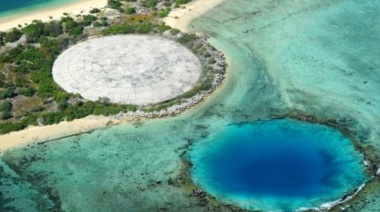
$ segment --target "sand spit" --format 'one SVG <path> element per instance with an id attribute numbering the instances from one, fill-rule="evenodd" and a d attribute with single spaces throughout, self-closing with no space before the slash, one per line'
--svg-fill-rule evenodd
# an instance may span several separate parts
<path id="1" fill-rule="evenodd" d="M 108 0 L 80 0 L 80 1 L 69 3 L 68 4 L 45 8 L 37 10 L 34 10 L 31 12 L 23 14 L 18 14 L 10 17 L 0 18 L 0 31 L 4 31 L 18 26 L 19 24 L 24 25 L 25 23 L 30 24 L 33 20 L 37 20 L 48 21 L 52 16 L 52 19 L 58 19 L 63 16 L 63 13 L 67 13 L 72 15 L 81 14 L 87 14 L 93 8 L 101 8 L 106 6 Z"/>

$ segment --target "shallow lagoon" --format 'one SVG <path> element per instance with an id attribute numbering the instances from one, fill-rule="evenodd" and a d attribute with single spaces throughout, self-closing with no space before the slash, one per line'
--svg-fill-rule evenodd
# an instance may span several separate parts
<path id="1" fill-rule="evenodd" d="M 378 1 L 370 0 L 359 1 L 351 0 L 318 1 L 314 0 L 282 1 L 268 1 L 235 0 L 225 2 L 193 23 L 195 29 L 213 35 L 211 42 L 228 56 L 228 77 L 219 91 L 203 103 L 177 117 L 151 121 L 143 123 L 121 125 L 107 129 L 3 153 L 0 171 L 2 207 L 13 207 L 20 210 L 39 211 L 48 207 L 56 207 L 71 211 L 121 211 L 126 208 L 142 211 L 164 209 L 171 211 L 206 211 L 213 207 L 202 203 L 181 186 L 181 155 L 185 155 L 189 145 L 200 140 L 222 134 L 225 127 L 232 123 L 248 122 L 291 113 L 304 114 L 337 121 L 339 125 L 356 133 L 355 140 L 378 154 L 380 133 L 376 126 L 380 126 L 380 97 L 376 95 L 380 88 L 379 72 L 380 62 L 379 34 L 380 30 L 378 15 L 380 6 Z M 376 211 L 379 207 L 380 188 L 374 187 L 364 198 L 351 205 L 350 211 Z"/>

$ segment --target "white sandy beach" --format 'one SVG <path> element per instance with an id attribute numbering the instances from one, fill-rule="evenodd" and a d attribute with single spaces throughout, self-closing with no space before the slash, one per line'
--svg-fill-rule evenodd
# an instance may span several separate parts
<path id="1" fill-rule="evenodd" d="M 58 124 L 45 126 L 32 126 L 26 129 L 19 131 L 0 136 L 0 151 L 23 145 L 36 142 L 36 143 L 41 142 L 57 139 L 63 137 L 82 133 L 87 132 L 104 127 L 121 123 L 123 121 L 128 121 L 128 119 L 119 120 L 103 116 L 92 116 L 92 115 L 85 118 L 74 120 L 70 122 L 65 121 Z"/>
<path id="2" fill-rule="evenodd" d="M 1 151 L 26 145 L 30 143 L 44 142 L 50 140 L 86 132 L 116 124 L 130 122 L 131 118 L 114 119 L 109 117 L 99 116 L 89 116 L 84 118 L 75 120 L 70 122 L 62 122 L 58 124 L 46 126 L 35 126 L 19 131 L 0 136 L 0 151 Z M 191 21 L 224 1 L 222 0 L 197 0 L 186 6 L 186 8 L 174 10 L 170 13 L 168 17 L 164 19 L 165 23 L 180 30 L 187 31 L 187 27 Z M 72 4 L 59 9 L 46 11 L 46 13 L 34 14 L 34 16 L 31 14 L 19 19 L 10 20 L 10 22 L 0 24 L 0 30 L 12 28 L 16 24 L 37 19 L 47 20 L 50 15 L 56 18 L 59 13 L 59 17 L 63 12 L 77 14 L 83 11 L 89 11 L 89 9 L 95 7 L 100 8 L 105 6 L 107 0 L 85 0 L 77 4 Z M 48 17 L 44 19 L 43 17 Z"/>
<path id="3" fill-rule="evenodd" d="M 108 0 L 79 0 L 81 1 L 66 4 L 64 5 L 57 6 L 50 8 L 46 8 L 38 10 L 35 10 L 31 12 L 3 18 L 0 18 L 0 31 L 8 30 L 19 25 L 19 24 L 24 25 L 25 23 L 29 24 L 34 20 L 39 20 L 46 21 L 50 20 L 50 16 L 54 19 L 58 19 L 63 16 L 64 11 L 65 12 L 72 15 L 81 14 L 86 14 L 93 8 L 102 8 L 106 6 Z"/>
<path id="4" fill-rule="evenodd" d="M 170 12 L 168 16 L 169 17 L 164 18 L 165 23 L 173 28 L 176 28 L 182 31 L 187 32 L 192 31 L 188 27 L 191 22 L 191 21 L 205 13 L 218 5 L 224 1 L 225 0 L 195 0 L 197 1 L 193 1 L 188 4 L 183 8 L 179 8 Z"/>

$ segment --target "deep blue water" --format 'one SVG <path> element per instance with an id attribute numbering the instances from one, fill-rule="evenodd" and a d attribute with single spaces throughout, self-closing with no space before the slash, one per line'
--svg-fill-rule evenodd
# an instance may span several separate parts
<path id="1" fill-rule="evenodd" d="M 305 123 L 286 119 L 251 123 L 230 125 L 216 137 L 196 143 L 190 154 L 190 158 L 193 163 L 192 175 L 195 182 L 215 196 L 228 201 L 237 202 L 244 208 L 244 204 L 265 204 L 259 209 L 286 209 L 293 210 L 298 208 L 308 206 L 311 199 L 322 198 L 314 203 L 314 208 L 330 197 L 331 201 L 349 191 L 364 182 L 364 174 L 360 164 L 361 156 L 354 149 L 352 144 L 338 131 L 321 125 Z M 273 198 L 281 205 L 272 204 Z M 256 199 L 262 203 L 255 203 Z M 249 205 L 247 208 L 252 209 Z"/>
<path id="2" fill-rule="evenodd" d="M 75 1 L 77 0 L 1 0 L 0 5 L 0 17 L 4 16 L 5 17 L 11 15 L 21 15 L 20 12 L 24 13 L 25 12 L 30 12 L 36 9 L 39 9 L 47 7 L 55 6 Z"/>
<path id="3" fill-rule="evenodd" d="M 229 0 L 204 15 L 194 22 L 194 30 L 203 32 L 212 36 L 210 42 L 225 53 L 228 63 L 227 76 L 219 91 L 212 95 L 203 103 L 178 116 L 148 121 L 134 125 L 127 124 L 42 144 L 1 153 L 0 168 L 4 167 L 5 172 L 0 174 L 1 205 L 14 207 L 16 211 L 46 211 L 48 206 L 56 204 L 66 211 L 158 211 L 160 207 L 173 211 L 205 211 L 205 207 L 194 204 L 193 198 L 188 196 L 181 186 L 174 186 L 165 183 L 180 176 L 180 155 L 189 141 L 196 141 L 190 153 L 190 158 L 194 165 L 191 172 L 194 182 L 222 202 L 235 203 L 240 207 L 267 211 L 279 209 L 289 212 L 301 207 L 314 207 L 339 198 L 365 181 L 361 155 L 355 151 L 351 142 L 333 129 L 317 125 L 289 122 L 256 122 L 251 124 L 226 126 L 228 123 L 251 122 L 296 110 L 321 118 L 337 120 L 344 118 L 348 128 L 354 131 L 363 142 L 375 150 L 376 157 L 380 151 L 380 111 L 380 95 L 375 95 L 380 89 L 379 74 L 380 58 L 380 26 L 379 22 L 380 1 L 368 0 L 338 0 L 330 1 L 308 0 L 286 1 L 260 0 Z M 301 134 L 318 134 L 317 145 L 307 144 L 323 149 L 320 160 L 333 165 L 334 169 L 325 169 L 333 174 L 322 180 L 316 176 L 320 194 L 301 195 L 276 191 L 249 193 L 227 191 L 224 186 L 214 186 L 217 182 L 212 176 L 207 162 L 220 148 L 224 148 L 226 143 L 233 142 L 232 135 L 239 138 L 238 134 L 266 132 L 279 135 L 284 129 Z M 351 204 L 349 211 L 371 212 L 380 210 L 380 189 L 374 186 L 372 193 L 368 192 L 364 199 Z M 55 196 L 49 194 L 52 189 Z"/>
<path id="4" fill-rule="evenodd" d="M 33 6 L 33 5 L 45 3 L 52 2 L 55 0 L 2 0 L 0 6 L 0 13 L 3 12 L 11 10 L 19 9 L 25 7 Z"/>

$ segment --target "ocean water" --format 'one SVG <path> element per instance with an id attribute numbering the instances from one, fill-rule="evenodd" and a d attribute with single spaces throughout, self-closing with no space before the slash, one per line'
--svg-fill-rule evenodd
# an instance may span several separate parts
<path id="1" fill-rule="evenodd" d="M 275 210 L 292 211 L 302 208 L 316 208 L 327 202 L 340 199 L 342 195 L 353 191 L 366 181 L 363 166 L 360 161 L 363 161 L 363 156 L 353 148 L 352 142 L 336 130 L 321 125 L 305 123 L 287 119 L 282 120 L 260 121 L 249 123 L 228 125 L 222 133 L 196 142 L 191 148 L 189 158 L 193 163 L 191 174 L 194 182 L 220 200 L 230 204 L 236 204 L 243 208 L 254 210 L 277 211 Z"/>
<path id="2" fill-rule="evenodd" d="M 377 94 L 380 89 L 380 47 L 380 22 L 379 16 L 380 2 L 373 0 L 322 0 L 228 0 L 192 23 L 192 29 L 212 35 L 211 43 L 226 54 L 228 64 L 227 77 L 220 89 L 204 102 L 176 117 L 117 126 L 81 135 L 17 149 L 1 153 L 0 174 L 1 207 L 22 211 L 40 211 L 47 208 L 59 208 L 68 211 L 153 211 L 161 210 L 174 211 L 207 211 L 212 206 L 200 204 L 197 198 L 188 194 L 181 184 L 181 156 L 187 153 L 189 146 L 223 134 L 228 127 L 237 123 L 269 120 L 274 116 L 292 113 L 310 115 L 324 119 L 336 120 L 340 126 L 354 132 L 353 138 L 361 145 L 372 151 L 378 157 L 380 153 L 380 98 Z M 380 187 L 373 187 L 363 197 L 352 203 L 348 211 L 377 211 L 380 207 Z M 342 184 L 341 190 L 349 190 L 353 186 Z M 353 174 L 360 179 L 361 173 Z M 337 151 L 346 149 L 336 147 Z"/>
<path id="3" fill-rule="evenodd" d="M 18 16 L 22 15 L 23 13 L 27 13 L 31 12 L 35 10 L 43 9 L 49 7 L 57 6 L 68 3 L 77 1 L 79 0 L 2 0 L 0 4 L 0 18 L 4 18 Z"/>

